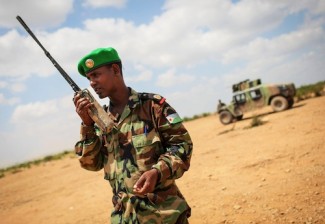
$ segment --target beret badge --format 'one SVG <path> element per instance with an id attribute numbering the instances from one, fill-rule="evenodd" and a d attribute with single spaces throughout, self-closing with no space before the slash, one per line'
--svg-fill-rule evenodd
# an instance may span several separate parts
<path id="1" fill-rule="evenodd" d="M 85 62 L 86 67 L 89 68 L 93 68 L 94 66 L 94 61 L 91 59 L 87 59 Z"/>
<path id="2" fill-rule="evenodd" d="M 103 48 L 98 48 L 92 51 L 83 57 L 78 63 L 78 71 L 81 75 L 85 77 L 87 73 L 88 73 L 99 67 L 110 64 L 114 63 L 121 62 L 121 61 L 117 52 L 114 48 L 110 47 L 107 47 Z"/>

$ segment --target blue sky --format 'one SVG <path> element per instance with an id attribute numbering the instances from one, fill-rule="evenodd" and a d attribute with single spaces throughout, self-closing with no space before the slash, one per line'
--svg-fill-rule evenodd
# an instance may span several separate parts
<path id="1" fill-rule="evenodd" d="M 77 73 L 76 65 L 80 58 L 96 47 L 115 46 L 123 61 L 126 83 L 138 91 L 158 93 L 166 97 L 168 102 L 184 117 L 209 112 L 215 112 L 218 99 L 229 102 L 231 98 L 231 85 L 242 80 L 261 78 L 263 82 L 272 83 L 294 82 L 298 86 L 325 80 L 324 72 L 325 68 L 325 0 L 288 0 L 284 1 L 262 0 L 243 0 L 239 1 L 215 0 L 190 1 L 186 0 L 79 0 L 52 0 L 36 1 L 0 0 L 1 5 L 0 14 L 0 123 L 0 140 L 2 144 L 0 151 L 0 168 L 58 152 L 72 149 L 79 136 L 80 119 L 75 113 L 72 101 L 73 91 L 61 76 L 39 47 L 15 19 L 19 14 L 34 32 L 44 46 L 81 88 L 89 88 L 88 82 Z"/>

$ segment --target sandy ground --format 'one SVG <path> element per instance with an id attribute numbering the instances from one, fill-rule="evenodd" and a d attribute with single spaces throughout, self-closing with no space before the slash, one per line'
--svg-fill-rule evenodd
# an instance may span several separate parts
<path id="1" fill-rule="evenodd" d="M 189 222 L 193 224 L 210 223 L 325 223 L 325 97 L 320 97 L 303 101 L 294 105 L 292 109 L 278 113 L 271 113 L 270 108 L 250 114 L 241 121 L 231 125 L 223 126 L 215 115 L 185 123 L 191 134 L 195 146 L 190 170 L 177 183 L 192 208 L 192 216 Z M 60 160 L 50 162 L 13 174 L 8 174 L 0 180 L 0 222 L 4 224 L 70 224 L 109 223 L 109 214 L 112 207 L 110 187 L 103 177 L 102 171 L 96 172 L 86 171 L 80 168 L 76 157 L 72 156 Z M 262 114 L 262 120 L 267 122 L 261 126 L 249 128 L 252 118 L 255 114 Z"/>

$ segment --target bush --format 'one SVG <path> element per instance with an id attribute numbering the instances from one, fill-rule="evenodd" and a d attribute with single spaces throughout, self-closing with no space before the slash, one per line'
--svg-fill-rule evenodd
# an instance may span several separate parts
<path id="1" fill-rule="evenodd" d="M 314 84 L 304 85 L 298 88 L 297 89 L 296 93 L 296 97 L 298 100 L 302 100 L 314 97 L 321 96 L 325 94 L 325 81 L 322 81 Z"/>
<path id="2" fill-rule="evenodd" d="M 264 124 L 264 120 L 263 122 L 261 118 L 260 117 L 260 116 L 254 116 L 251 122 L 251 127 L 256 127 L 261 125 Z"/>
<path id="3" fill-rule="evenodd" d="M 72 151 L 64 151 L 64 152 L 53 155 L 45 156 L 44 158 L 31 161 L 23 163 L 6 168 L 2 169 L 0 169 L 0 178 L 4 177 L 6 172 L 7 174 L 8 172 L 12 173 L 17 173 L 22 171 L 22 170 L 30 168 L 33 165 L 39 165 L 39 164 L 55 160 L 58 160 L 64 157 L 68 154 L 72 154 Z"/>
<path id="4" fill-rule="evenodd" d="M 250 125 L 244 128 L 245 129 L 247 129 L 255 127 L 260 126 L 266 123 L 266 122 L 261 119 L 261 116 L 255 115 L 252 119 Z"/>
<path id="5" fill-rule="evenodd" d="M 204 113 L 200 115 L 195 115 L 191 118 L 185 117 L 183 119 L 184 122 L 193 120 L 208 116 L 211 114 L 209 113 Z"/>

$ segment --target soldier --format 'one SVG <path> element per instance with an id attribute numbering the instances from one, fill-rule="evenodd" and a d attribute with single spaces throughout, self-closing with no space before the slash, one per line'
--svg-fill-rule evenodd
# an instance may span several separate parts
<path id="1" fill-rule="evenodd" d="M 166 102 L 165 98 L 157 94 L 145 93 L 138 93 L 133 89 L 126 86 L 123 77 L 121 60 L 115 49 L 109 47 L 96 49 L 81 59 L 78 65 L 78 72 L 89 80 L 91 86 L 100 98 L 108 97 L 110 101 L 109 106 L 104 108 L 115 117 L 113 130 L 104 136 L 89 115 L 87 111 L 91 104 L 86 98 L 81 98 L 79 94 L 74 97 L 74 102 L 76 110 L 82 121 L 81 128 L 81 139 L 75 144 L 75 150 L 79 157 L 81 167 L 94 172 L 104 168 L 104 178 L 109 181 L 113 192 L 112 200 L 114 208 L 111 214 L 111 223 L 187 223 L 190 215 L 190 208 L 174 181 L 181 177 L 189 168 L 193 145 L 189 133 L 182 124 L 182 120 L 174 109 Z"/>

